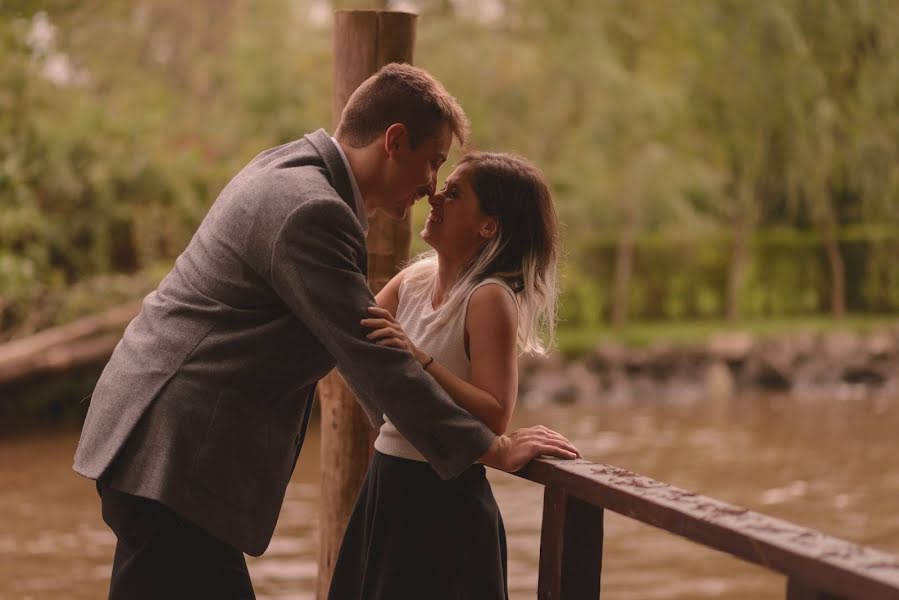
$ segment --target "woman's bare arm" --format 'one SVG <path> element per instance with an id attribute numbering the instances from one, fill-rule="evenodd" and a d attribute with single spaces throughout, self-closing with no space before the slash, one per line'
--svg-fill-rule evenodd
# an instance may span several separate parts
<path id="1" fill-rule="evenodd" d="M 506 432 L 517 397 L 517 329 L 518 323 L 517 306 L 509 293 L 500 286 L 488 284 L 476 289 L 469 301 L 465 327 L 471 364 L 471 382 L 461 379 L 435 361 L 426 369 L 448 393 L 455 402 L 481 420 L 500 436 Z"/>
<path id="2" fill-rule="evenodd" d="M 517 397 L 517 333 L 518 319 L 516 302 L 500 285 L 488 284 L 476 289 L 469 300 L 465 326 L 471 363 L 471 381 L 466 381 L 452 373 L 414 345 L 395 318 L 393 310 L 398 303 L 399 273 L 377 296 L 379 307 L 369 309 L 370 317 L 361 323 L 374 329 L 367 337 L 381 344 L 408 349 L 447 392 L 455 403 L 480 419 L 499 436 L 506 431 Z"/>

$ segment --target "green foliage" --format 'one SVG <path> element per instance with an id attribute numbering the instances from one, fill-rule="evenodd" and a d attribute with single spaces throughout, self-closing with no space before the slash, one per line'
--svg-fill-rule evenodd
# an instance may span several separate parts
<path id="1" fill-rule="evenodd" d="M 565 323 L 591 329 L 610 318 L 616 281 L 632 317 L 640 319 L 718 318 L 727 313 L 729 285 L 735 285 L 745 317 L 817 314 L 831 309 L 832 266 L 823 248 L 833 231 L 845 270 L 845 302 L 851 312 L 899 311 L 896 232 L 899 224 L 899 13 L 890 0 L 661 0 L 655 3 L 620 0 L 457 2 L 420 0 L 416 62 L 432 71 L 456 94 L 471 117 L 477 147 L 522 153 L 542 167 L 553 187 L 566 250 L 561 317 Z M 151 289 L 187 242 L 219 190 L 255 153 L 330 124 L 331 31 L 321 2 L 209 0 L 83 3 L 18 1 L 0 3 L 0 340 L 59 323 Z M 622 273 L 617 258 L 633 238 L 633 273 Z M 357 2 L 333 2 L 335 8 L 358 7 Z"/>
<path id="2" fill-rule="evenodd" d="M 733 241 L 729 235 L 721 234 L 696 237 L 667 234 L 646 235 L 637 241 L 635 254 L 636 270 L 640 275 L 631 286 L 629 299 L 634 318 L 642 320 L 720 319 L 725 316 L 725 283 Z M 806 317 L 827 312 L 830 274 L 820 236 L 814 232 L 782 228 L 759 230 L 750 241 L 750 268 L 744 292 L 746 318 Z M 899 312 L 899 264 L 894 258 L 899 255 L 899 229 L 857 228 L 844 229 L 836 238 L 847 263 L 848 283 L 848 308 L 851 312 L 886 314 Z M 611 301 L 609 288 L 595 283 L 610 280 L 614 267 L 616 244 L 614 237 L 590 241 L 581 246 L 571 261 L 579 266 L 579 274 L 564 286 L 562 321 L 567 326 L 591 326 L 607 320 Z M 584 293 L 592 295 L 589 305 L 600 311 L 598 315 L 585 315 Z"/>
<path id="3" fill-rule="evenodd" d="M 737 325 L 726 321 L 710 319 L 692 320 L 637 321 L 619 329 L 607 326 L 589 327 L 563 327 L 558 330 L 557 343 L 558 351 L 567 358 L 579 358 L 595 349 L 598 343 L 612 343 L 638 348 L 656 345 L 695 346 L 704 344 L 718 334 L 732 334 L 736 331 L 747 333 L 758 339 L 851 331 L 864 335 L 895 328 L 898 322 L 895 317 L 875 315 L 852 315 L 843 321 L 836 321 L 828 316 L 766 318 L 762 319 L 744 319 Z"/>

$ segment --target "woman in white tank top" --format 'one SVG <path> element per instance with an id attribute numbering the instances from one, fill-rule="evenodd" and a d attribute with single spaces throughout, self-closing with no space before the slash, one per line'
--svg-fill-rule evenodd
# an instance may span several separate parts
<path id="1" fill-rule="evenodd" d="M 429 199 L 432 208 L 421 236 L 434 250 L 416 259 L 384 287 L 364 324 L 373 330 L 368 337 L 378 343 L 408 350 L 460 406 L 482 420 L 499 435 L 506 431 L 517 397 L 517 352 L 543 353 L 552 339 L 555 315 L 557 245 L 557 222 L 549 190 L 540 172 L 527 161 L 507 154 L 474 153 L 464 156 L 442 190 Z M 473 465 L 456 479 L 443 481 L 387 417 L 375 443 L 375 452 L 341 546 L 329 594 L 329 600 L 381 600 L 402 598 L 507 599 L 505 534 L 501 517 L 482 465 Z"/>

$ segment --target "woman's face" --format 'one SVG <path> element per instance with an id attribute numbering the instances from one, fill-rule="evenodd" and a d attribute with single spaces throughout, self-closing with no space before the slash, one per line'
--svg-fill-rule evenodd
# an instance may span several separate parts
<path id="1" fill-rule="evenodd" d="M 464 163 L 455 169 L 446 180 L 444 188 L 429 199 L 431 209 L 421 233 L 423 239 L 440 254 L 465 261 L 472 257 L 486 240 L 496 234 L 496 218 L 485 215 L 481 210 L 479 201 L 470 183 L 470 174 L 473 167 L 468 163 Z"/>

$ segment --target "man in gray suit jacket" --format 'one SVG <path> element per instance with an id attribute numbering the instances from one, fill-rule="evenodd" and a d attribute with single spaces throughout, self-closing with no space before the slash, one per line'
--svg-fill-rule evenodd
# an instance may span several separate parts
<path id="1" fill-rule="evenodd" d="M 349 100 L 334 139 L 322 130 L 259 154 L 225 187 L 170 273 L 144 301 L 141 312 L 129 325 L 95 388 L 75 458 L 75 471 L 98 482 L 104 519 L 118 537 L 110 589 L 110 598 L 253 598 L 243 553 L 259 556 L 268 546 L 306 429 L 316 382 L 336 364 L 375 427 L 385 412 L 443 478 L 452 478 L 477 460 L 510 472 L 540 453 L 573 459 L 578 452 L 563 436 L 539 426 L 499 437 L 452 401 L 409 353 L 369 342 L 360 321 L 375 302 L 367 286 L 365 234 L 368 214 L 378 209 L 401 218 L 416 199 L 432 191 L 454 136 L 464 142 L 468 120 L 454 99 L 428 73 L 410 66 L 389 65 L 364 83 Z"/>

